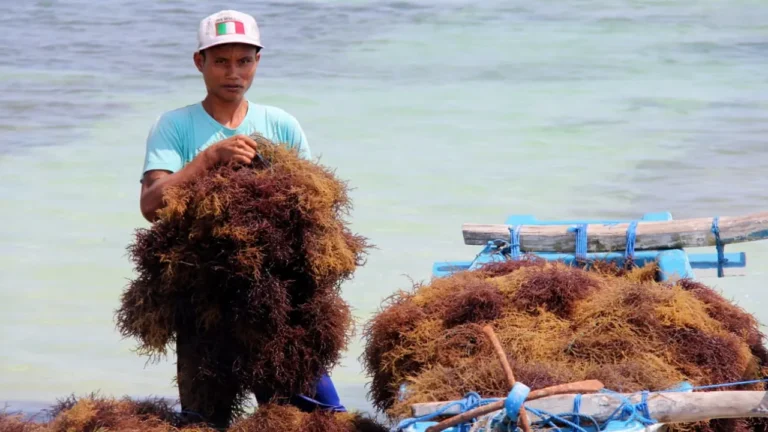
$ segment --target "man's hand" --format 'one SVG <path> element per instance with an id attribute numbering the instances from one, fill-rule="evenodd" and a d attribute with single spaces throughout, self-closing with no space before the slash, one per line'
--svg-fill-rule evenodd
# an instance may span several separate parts
<path id="1" fill-rule="evenodd" d="M 217 164 L 222 163 L 236 162 L 245 164 L 250 163 L 257 153 L 258 144 L 250 137 L 243 135 L 237 135 L 218 142 L 208 147 L 196 157 L 187 165 L 177 172 L 172 174 L 167 171 L 154 170 L 145 173 L 142 186 L 140 203 L 142 215 L 150 222 L 156 219 L 157 212 L 163 205 L 163 195 L 166 188 L 183 183 L 202 174 Z"/>
<path id="2" fill-rule="evenodd" d="M 256 155 L 258 150 L 258 144 L 251 138 L 245 135 L 237 135 L 215 143 L 205 150 L 213 165 L 220 163 L 226 164 L 230 162 L 250 163 Z"/>

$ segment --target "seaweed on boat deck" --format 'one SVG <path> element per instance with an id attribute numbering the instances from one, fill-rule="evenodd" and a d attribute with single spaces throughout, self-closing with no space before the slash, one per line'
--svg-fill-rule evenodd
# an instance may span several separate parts
<path id="1" fill-rule="evenodd" d="M 658 268 L 653 262 L 643 267 L 622 267 L 601 263 L 578 268 L 557 262 L 530 259 L 490 263 L 472 271 L 464 271 L 415 286 L 412 291 L 386 306 L 366 324 L 368 338 L 363 357 L 365 370 L 372 378 L 370 394 L 376 407 L 391 418 L 409 416 L 412 403 L 457 400 L 474 390 L 484 397 L 504 397 L 510 389 L 491 347 L 483 341 L 482 326 L 490 323 L 510 358 L 517 379 L 534 389 L 577 380 L 599 379 L 611 390 L 626 392 L 669 389 L 683 381 L 701 385 L 763 378 L 767 370 L 765 341 L 755 318 L 702 284 L 685 280 L 674 283 L 657 281 Z M 753 419 L 745 420 L 702 422 L 685 426 L 696 431 L 761 430 L 768 422 Z M 765 389 L 763 382 L 739 388 Z M 462 317 L 453 328 L 454 320 L 445 317 Z M 489 305 L 487 312 L 478 310 L 485 305 Z"/>
<path id="2" fill-rule="evenodd" d="M 436 303 L 441 310 L 440 314 L 445 326 L 449 328 L 468 323 L 477 323 L 495 319 L 502 315 L 505 298 L 492 283 L 483 283 L 478 279 L 475 284 L 467 289 L 453 293 L 447 293 L 442 302 Z"/>
<path id="3" fill-rule="evenodd" d="M 522 283 L 517 291 L 512 297 L 512 306 L 523 311 L 534 312 L 540 308 L 551 312 L 560 317 L 570 317 L 577 302 L 587 297 L 596 287 L 597 279 L 593 278 L 587 273 L 572 267 L 557 266 L 546 272 L 534 272 Z"/>
<path id="4" fill-rule="evenodd" d="M 476 276 L 478 276 L 482 279 L 492 278 L 498 276 L 504 276 L 526 267 L 541 267 L 545 266 L 547 262 L 545 259 L 529 254 L 525 254 L 516 260 L 507 260 L 495 262 L 491 264 L 482 265 L 477 269 L 471 272 Z"/>
<path id="5" fill-rule="evenodd" d="M 723 332 L 716 334 L 708 334 L 698 329 L 678 328 L 668 330 L 667 341 L 674 353 L 674 357 L 670 359 L 690 380 L 694 381 L 699 385 L 707 385 L 740 381 L 750 372 L 749 363 L 751 354 L 748 345 L 731 333 Z"/>
<path id="6" fill-rule="evenodd" d="M 737 305 L 727 300 L 713 289 L 701 283 L 688 279 L 682 279 L 677 283 L 681 288 L 691 293 L 706 305 L 708 315 L 720 322 L 732 333 L 743 337 L 749 345 L 753 355 L 764 365 L 768 364 L 768 350 L 763 343 L 765 337 L 759 328 L 759 324 L 756 318 Z"/>
<path id="7" fill-rule="evenodd" d="M 370 341 L 375 340 L 377 344 L 368 344 L 364 356 L 361 360 L 369 367 L 377 367 L 378 374 L 372 377 L 371 390 L 374 406 L 380 409 L 385 409 L 386 405 L 380 405 L 378 401 L 387 401 L 397 393 L 399 386 L 398 382 L 406 376 L 418 373 L 421 364 L 413 360 L 414 355 L 418 352 L 418 348 L 409 346 L 412 342 L 403 339 L 403 335 L 412 332 L 425 315 L 421 309 L 410 301 L 410 295 L 400 290 L 384 301 L 390 305 L 379 313 L 376 322 L 371 322 L 364 329 L 364 337 Z M 408 353 L 404 355 L 398 355 L 395 350 L 404 350 Z"/>
<path id="8" fill-rule="evenodd" d="M 353 322 L 349 305 L 341 298 L 340 284 L 352 276 L 369 246 L 366 239 L 351 232 L 344 218 L 351 208 L 346 185 L 324 166 L 299 158 L 295 151 L 254 136 L 260 145 L 260 157 L 250 165 L 221 165 L 198 178 L 167 191 L 164 206 L 151 228 L 138 230 L 129 250 L 137 275 L 124 292 L 117 315 L 118 328 L 124 336 L 139 339 L 139 353 L 157 360 L 174 344 L 182 351 L 177 374 L 181 389 L 205 417 L 214 405 L 219 416 L 232 417 L 241 412 L 247 392 L 255 392 L 259 403 L 282 402 L 293 395 L 310 391 L 318 377 L 336 365 L 352 334 Z"/>

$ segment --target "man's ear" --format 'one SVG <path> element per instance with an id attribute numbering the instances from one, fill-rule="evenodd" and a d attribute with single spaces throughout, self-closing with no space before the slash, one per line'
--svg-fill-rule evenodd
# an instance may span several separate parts
<path id="1" fill-rule="evenodd" d="M 203 64 L 205 60 L 204 61 L 204 56 L 199 52 L 195 52 L 193 56 L 193 60 L 198 70 L 198 71 L 202 72 Z"/>

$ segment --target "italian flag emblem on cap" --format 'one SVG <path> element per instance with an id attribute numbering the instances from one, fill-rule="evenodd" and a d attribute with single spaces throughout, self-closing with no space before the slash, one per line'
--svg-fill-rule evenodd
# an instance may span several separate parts
<path id="1" fill-rule="evenodd" d="M 227 21 L 225 22 L 221 22 L 216 24 L 216 35 L 218 36 L 234 34 L 245 34 L 244 24 L 239 21 Z"/>

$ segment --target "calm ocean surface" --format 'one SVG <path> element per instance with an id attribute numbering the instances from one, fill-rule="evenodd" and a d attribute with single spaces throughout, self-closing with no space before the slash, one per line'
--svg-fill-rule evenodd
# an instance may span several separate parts
<path id="1" fill-rule="evenodd" d="M 392 291 L 429 278 L 433 260 L 471 259 L 478 249 L 462 245 L 461 223 L 502 223 L 512 213 L 533 214 L 540 218 L 639 217 L 643 212 L 669 210 L 677 218 L 740 214 L 768 210 L 768 2 L 761 0 L 587 0 L 516 2 L 423 1 L 415 2 L 302 2 L 88 1 L 29 0 L 0 5 L 0 210 L 0 405 L 31 411 L 72 393 L 175 397 L 174 358 L 152 365 L 133 353 L 134 340 L 120 340 L 112 316 L 133 269 L 124 251 L 137 227 L 147 226 L 139 213 L 138 196 L 146 133 L 161 112 L 201 100 L 205 88 L 191 61 L 199 19 L 220 9 L 233 8 L 254 14 L 261 25 L 266 49 L 249 98 L 257 102 L 276 105 L 296 115 L 306 131 L 313 153 L 354 187 L 353 228 L 378 246 L 344 294 L 364 321 Z M 706 280 L 768 323 L 768 242 L 726 248 L 748 252 L 749 276 Z M 333 375 L 346 405 L 360 410 L 369 408 L 358 360 L 362 345 L 358 339 Z"/>

